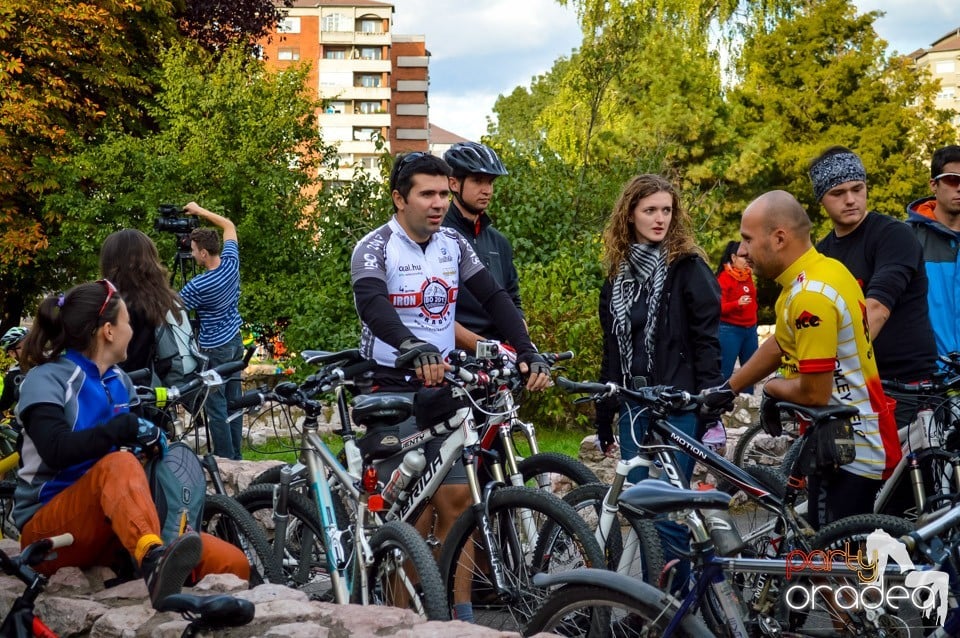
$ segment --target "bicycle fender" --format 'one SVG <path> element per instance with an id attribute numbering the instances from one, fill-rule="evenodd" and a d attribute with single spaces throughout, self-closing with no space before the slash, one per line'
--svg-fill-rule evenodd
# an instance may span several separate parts
<path id="1" fill-rule="evenodd" d="M 540 573 L 533 576 L 533 582 L 535 586 L 544 588 L 569 584 L 598 586 L 617 591 L 626 595 L 635 597 L 650 605 L 663 609 L 670 607 L 679 608 L 679 602 L 668 594 L 648 584 L 627 575 L 596 568 L 583 568 L 575 570 L 553 574 Z M 707 638 L 715 638 L 714 634 L 709 630 L 703 621 L 692 614 L 688 614 L 681 622 L 681 627 L 690 637 Z"/>

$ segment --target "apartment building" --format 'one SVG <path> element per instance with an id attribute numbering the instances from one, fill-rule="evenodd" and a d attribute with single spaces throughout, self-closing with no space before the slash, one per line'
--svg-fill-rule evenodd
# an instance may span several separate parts
<path id="1" fill-rule="evenodd" d="M 917 50 L 909 55 L 913 60 L 917 68 L 928 70 L 933 78 L 940 80 L 940 90 L 936 98 L 936 108 L 953 111 L 953 123 L 960 131 L 960 27 L 957 27 L 931 44 L 930 48 Z"/>
<path id="2" fill-rule="evenodd" d="M 325 142 L 337 145 L 340 159 L 338 174 L 330 177 L 337 181 L 350 181 L 358 164 L 377 175 L 379 156 L 375 141 L 382 136 L 392 153 L 428 150 L 429 131 L 428 116 L 428 54 L 423 36 L 393 34 L 392 29 L 393 4 L 371 0 L 295 0 L 274 33 L 260 44 L 269 68 L 280 69 L 292 64 L 310 61 L 309 88 L 326 104 L 316 115 Z"/>

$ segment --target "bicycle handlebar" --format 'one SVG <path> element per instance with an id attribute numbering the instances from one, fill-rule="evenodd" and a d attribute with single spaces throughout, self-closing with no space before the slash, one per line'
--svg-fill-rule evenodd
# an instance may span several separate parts
<path id="1" fill-rule="evenodd" d="M 51 545 L 51 549 L 55 549 L 72 545 L 75 539 L 71 533 L 66 533 L 51 537 L 50 536 Z"/>
<path id="2" fill-rule="evenodd" d="M 903 383 L 892 380 L 880 380 L 884 389 L 909 395 L 931 395 L 942 394 L 948 391 L 960 389 L 960 374 L 941 381 L 937 380 L 916 382 L 912 383 Z"/>
<path id="3" fill-rule="evenodd" d="M 669 386 L 662 385 L 641 387 L 635 390 L 631 390 L 615 383 L 576 382 L 561 376 L 556 379 L 556 384 L 570 393 L 591 394 L 594 401 L 621 394 L 641 404 L 665 408 L 676 411 L 688 410 L 700 405 L 703 399 L 703 394 L 693 395 L 685 391 Z"/>
<path id="4" fill-rule="evenodd" d="M 219 365 L 212 369 L 201 372 L 194 378 L 184 384 L 168 388 L 153 388 L 141 386 L 136 387 L 137 394 L 141 401 L 155 402 L 159 400 L 175 401 L 204 385 L 213 386 L 222 385 L 229 376 L 244 369 L 247 365 L 242 361 L 232 361 Z"/>

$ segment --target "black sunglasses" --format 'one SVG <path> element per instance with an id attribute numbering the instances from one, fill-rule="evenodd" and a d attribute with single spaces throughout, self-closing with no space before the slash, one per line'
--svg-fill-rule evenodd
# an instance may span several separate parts
<path id="1" fill-rule="evenodd" d="M 955 188 L 960 187 L 960 174 L 954 173 L 943 173 L 933 178 L 935 182 L 942 182 L 951 188 Z"/>

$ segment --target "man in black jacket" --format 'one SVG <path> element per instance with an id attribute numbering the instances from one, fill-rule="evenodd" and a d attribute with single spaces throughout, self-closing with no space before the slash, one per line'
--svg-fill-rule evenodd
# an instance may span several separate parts
<path id="1" fill-rule="evenodd" d="M 930 379 L 935 369 L 937 352 L 928 312 L 927 297 L 928 282 L 920 244 L 907 224 L 881 213 L 868 211 L 866 173 L 860 158 L 850 150 L 840 145 L 826 150 L 810 163 L 809 173 L 815 197 L 823 206 L 833 224 L 833 230 L 816 244 L 818 252 L 841 262 L 853 275 L 862 288 L 870 337 L 873 343 L 880 378 L 908 383 Z M 899 428 L 907 426 L 916 416 L 918 406 L 916 396 L 897 395 L 896 420 Z"/>
<path id="2" fill-rule="evenodd" d="M 453 197 L 442 225 L 455 229 L 464 236 L 486 268 L 500 286 L 506 290 L 518 311 L 522 312 L 517 271 L 513 263 L 513 250 L 507 238 L 494 227 L 486 211 L 492 199 L 495 178 L 508 174 L 497 154 L 487 146 L 473 142 L 456 143 L 444 153 L 444 159 L 453 171 L 449 183 Z M 468 290 L 461 289 L 458 294 L 456 320 L 456 346 L 474 353 L 478 341 L 491 339 L 503 342 L 504 337 L 485 308 Z"/>

